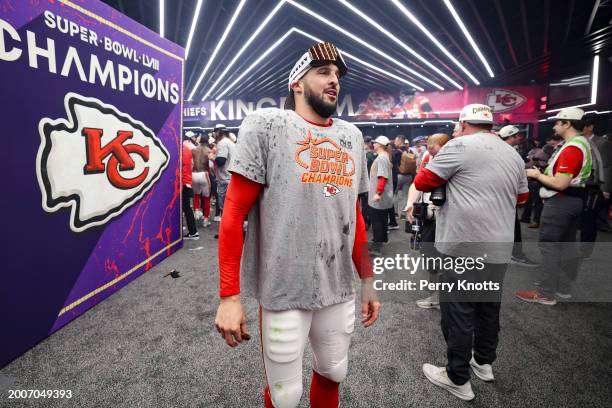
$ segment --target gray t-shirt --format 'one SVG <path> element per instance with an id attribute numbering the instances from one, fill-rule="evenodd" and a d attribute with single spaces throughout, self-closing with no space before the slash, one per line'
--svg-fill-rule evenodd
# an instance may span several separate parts
<path id="1" fill-rule="evenodd" d="M 218 182 L 223 183 L 229 183 L 230 179 L 230 174 L 229 170 L 234 154 L 235 145 L 229 138 L 225 137 L 217 143 L 217 157 L 226 158 L 225 164 L 221 167 L 215 166 L 215 175 Z"/>
<path id="2" fill-rule="evenodd" d="M 368 196 L 368 205 L 376 209 L 390 209 L 393 205 L 393 192 L 392 169 L 392 165 L 388 155 L 383 153 L 377 156 L 372 165 L 370 170 L 369 191 L 371 192 Z M 387 180 L 379 202 L 374 202 L 373 197 L 376 192 L 379 176 L 385 177 Z"/>
<path id="3" fill-rule="evenodd" d="M 311 124 L 291 110 L 264 108 L 256 111 L 246 117 L 240 127 L 238 141 L 229 171 L 240 174 L 265 186 L 249 214 L 249 222 L 241 265 L 241 279 L 247 294 L 256 296 L 263 307 L 270 310 L 304 309 L 313 310 L 349 300 L 355 293 L 354 283 L 356 274 L 352 258 L 356 219 L 356 208 L 358 193 L 367 192 L 367 167 L 362 134 L 353 124 L 334 118 L 333 124 L 327 127 Z"/>
<path id="4" fill-rule="evenodd" d="M 486 254 L 485 262 L 494 263 L 509 263 L 514 239 L 515 217 L 517 198 L 520 193 L 528 192 L 527 182 L 523 161 L 517 151 L 493 133 L 482 132 L 450 140 L 425 167 L 442 178 L 448 180 L 446 187 L 446 201 L 437 212 L 435 246 L 441 253 L 459 257 L 478 257 Z"/>

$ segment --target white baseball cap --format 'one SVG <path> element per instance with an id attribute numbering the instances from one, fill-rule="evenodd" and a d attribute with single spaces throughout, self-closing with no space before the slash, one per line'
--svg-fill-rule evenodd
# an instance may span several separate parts
<path id="1" fill-rule="evenodd" d="M 487 105 L 481 104 L 469 104 L 464 107 L 461 112 L 459 118 L 459 122 L 465 122 L 477 124 L 493 124 L 493 113 L 491 107 Z"/>
<path id="2" fill-rule="evenodd" d="M 195 136 L 195 133 L 193 131 L 189 130 L 190 131 L 185 132 L 185 136 L 190 138 Z"/>
<path id="3" fill-rule="evenodd" d="M 227 131 L 227 129 L 225 125 L 223 124 L 218 124 L 214 127 L 214 131 L 228 132 Z"/>
<path id="4" fill-rule="evenodd" d="M 382 136 L 379 136 L 375 139 L 372 141 L 375 143 L 382 144 L 380 145 L 387 146 L 390 142 L 390 141 L 386 136 L 380 135 Z"/>
<path id="5" fill-rule="evenodd" d="M 569 107 L 560 110 L 555 116 L 547 118 L 550 120 L 582 120 L 585 114 L 585 113 L 582 109 L 574 107 Z"/>
<path id="6" fill-rule="evenodd" d="M 512 125 L 509 125 L 505 126 L 499 130 L 498 135 L 503 139 L 513 136 L 519 133 L 521 131 L 516 126 Z"/>

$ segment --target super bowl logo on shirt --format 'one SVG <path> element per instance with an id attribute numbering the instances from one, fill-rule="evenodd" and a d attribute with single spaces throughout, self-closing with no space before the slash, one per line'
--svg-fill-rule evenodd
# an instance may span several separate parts
<path id="1" fill-rule="evenodd" d="M 42 208 L 48 212 L 55 212 L 64 207 L 71 207 L 70 229 L 78 233 L 91 227 L 104 224 L 124 211 L 150 190 L 168 165 L 169 153 L 154 133 L 141 122 L 135 120 L 129 115 L 94 98 L 84 97 L 72 92 L 65 95 L 64 104 L 68 120 L 44 118 L 39 121 L 40 145 L 37 156 L 37 176 L 42 195 Z"/>
<path id="2" fill-rule="evenodd" d="M 493 112 L 498 113 L 512 110 L 522 105 L 527 99 L 526 97 L 517 92 L 503 89 L 495 89 L 494 92 L 487 95 L 487 103 L 493 110 Z"/>
<path id="3" fill-rule="evenodd" d="M 306 170 L 301 176 L 301 183 L 314 183 L 324 185 L 323 192 L 324 196 L 329 197 L 335 196 L 340 191 L 339 187 L 353 187 L 353 177 L 355 173 L 355 162 L 352 156 L 341 148 L 334 140 L 327 137 L 320 138 L 312 137 L 310 130 L 305 137 L 297 142 L 299 146 L 295 152 L 294 158 L 297 164 Z"/>

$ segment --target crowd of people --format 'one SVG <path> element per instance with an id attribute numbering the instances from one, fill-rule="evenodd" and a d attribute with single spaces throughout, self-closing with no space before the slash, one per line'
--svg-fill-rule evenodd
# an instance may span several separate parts
<path id="1" fill-rule="evenodd" d="M 209 225 L 210 203 L 214 197 L 220 221 L 219 244 L 220 303 L 215 320 L 215 328 L 231 348 L 251 338 L 241 297 L 243 289 L 260 302 L 259 323 L 266 380 L 264 399 L 266 407 L 297 407 L 302 395 L 302 360 L 307 339 L 313 351 L 313 369 L 310 396 L 312 406 L 338 406 L 339 386 L 347 374 L 350 339 L 354 330 L 356 302 L 360 307 L 363 327 L 376 323 L 382 306 L 373 287 L 372 257 L 391 255 L 388 250 L 389 233 L 399 230 L 398 217 L 407 223 L 406 251 L 418 247 L 426 257 L 451 260 L 429 268 L 429 281 L 451 289 L 464 280 L 472 284 L 490 283 L 497 290 L 466 295 L 452 290 L 436 290 L 416 303 L 419 308 L 440 308 L 442 332 L 447 345 L 447 366 L 424 363 L 423 373 L 427 380 L 463 400 L 472 400 L 471 373 L 483 381 L 493 381 L 500 326 L 501 290 L 508 263 L 529 267 L 539 266 L 524 254 L 521 236 L 521 221 L 538 230 L 543 267 L 533 289 L 516 292 L 517 299 L 549 306 L 571 297 L 581 260 L 591 255 L 598 230 L 606 228 L 610 205 L 612 144 L 594 133 L 593 122 L 578 108 L 565 108 L 551 118 L 554 132 L 542 145 L 511 123 L 494 132 L 493 112 L 488 105 L 472 104 L 464 107 L 451 135 L 437 133 L 411 141 L 402 136 L 365 138 L 353 124 L 331 117 L 336 108 L 341 79 L 348 70 L 340 53 L 332 43 L 314 44 L 296 63 L 289 76 L 285 109 L 267 108 L 250 113 L 241 125 L 237 144 L 223 125 L 217 125 L 209 140 L 189 133 L 183 147 L 183 208 L 187 222 L 187 239 L 198 239 L 196 220 L 201 212 L 204 225 Z M 481 268 L 464 273 L 453 266 L 478 257 Z M 584 243 L 575 252 L 567 249 L 579 239 Z M 357 298 L 356 285 L 361 287 L 361 296 Z M 243 230 L 248 215 L 249 227 Z"/>
<path id="2" fill-rule="evenodd" d="M 220 222 L 230 178 L 230 174 L 228 170 L 237 136 L 230 132 L 224 124 L 217 124 L 211 134 L 197 134 L 192 131 L 185 132 L 183 140 L 182 156 L 182 207 L 188 233 L 184 235 L 184 239 L 196 240 L 200 237 L 197 228 L 197 222 L 201 222 L 202 227 L 211 227 L 210 216 L 211 204 L 214 204 L 215 213 L 213 221 Z"/>

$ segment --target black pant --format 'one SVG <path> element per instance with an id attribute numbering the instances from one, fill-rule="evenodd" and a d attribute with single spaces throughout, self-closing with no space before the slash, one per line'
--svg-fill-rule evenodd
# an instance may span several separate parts
<path id="1" fill-rule="evenodd" d="M 605 205 L 603 193 L 597 189 L 591 193 L 597 197 L 595 201 L 596 205 L 584 209 L 581 214 L 580 219 L 580 227 L 581 256 L 588 257 L 592 254 L 598 233 L 598 219 L 600 211 Z"/>
<path id="2" fill-rule="evenodd" d="M 370 224 L 371 224 L 368 211 L 368 193 L 366 192 L 367 193 L 362 193 L 358 196 L 359 198 L 361 211 L 366 225 L 366 229 L 369 228 Z"/>
<path id="3" fill-rule="evenodd" d="M 523 213 L 521 218 L 523 221 L 530 222 L 532 219 L 532 211 L 533 213 L 533 222 L 539 225 L 542 211 L 543 207 L 543 203 L 542 199 L 539 194 L 539 190 L 541 186 L 540 182 L 530 180 L 529 181 L 529 196 L 528 200 L 525 204 Z"/>
<path id="4" fill-rule="evenodd" d="M 217 185 L 216 177 L 213 174 L 213 172 L 210 173 L 211 186 L 211 190 L 210 197 L 215 197 L 216 201 L 215 208 L 215 216 L 220 216 L 220 210 L 218 202 Z"/>
<path id="5" fill-rule="evenodd" d="M 388 217 L 388 209 L 377 209 L 369 206 L 370 215 L 370 219 L 372 227 L 373 233 L 373 241 L 377 243 L 382 243 L 388 241 L 387 221 Z"/>
<path id="6" fill-rule="evenodd" d="M 579 254 L 577 249 L 576 238 L 580 217 L 583 210 L 583 200 L 579 198 L 558 194 L 545 200 L 539 235 L 539 245 L 542 255 L 542 271 L 540 292 L 544 295 L 550 297 L 554 296 L 555 292 L 570 293 L 572 284 L 577 276 L 579 265 Z"/>
<path id="7" fill-rule="evenodd" d="M 447 368 L 448 377 L 456 384 L 461 385 L 470 380 L 470 368 L 469 364 L 473 349 L 475 361 L 479 364 L 491 364 L 495 361 L 500 329 L 499 320 L 503 279 L 507 268 L 507 264 L 486 264 L 482 271 L 472 270 L 460 275 L 455 273 L 451 270 L 443 270 L 439 280 L 444 283 L 454 283 L 455 292 L 459 280 L 467 280 L 471 282 L 478 282 L 491 281 L 499 283 L 499 290 L 490 292 L 472 292 L 468 293 L 440 291 L 441 327 L 447 346 Z"/>
<path id="8" fill-rule="evenodd" d="M 522 240 L 521 227 L 520 222 L 518 216 L 518 212 L 516 212 L 515 220 L 514 239 L 514 243 L 513 248 L 512 255 L 518 257 L 524 257 L 524 255 L 522 245 Z"/>
<path id="9" fill-rule="evenodd" d="M 182 209 L 185 215 L 187 223 L 188 230 L 191 235 L 197 233 L 196 223 L 193 211 L 190 202 L 194 195 L 192 188 L 183 185 L 182 196 Z"/>

